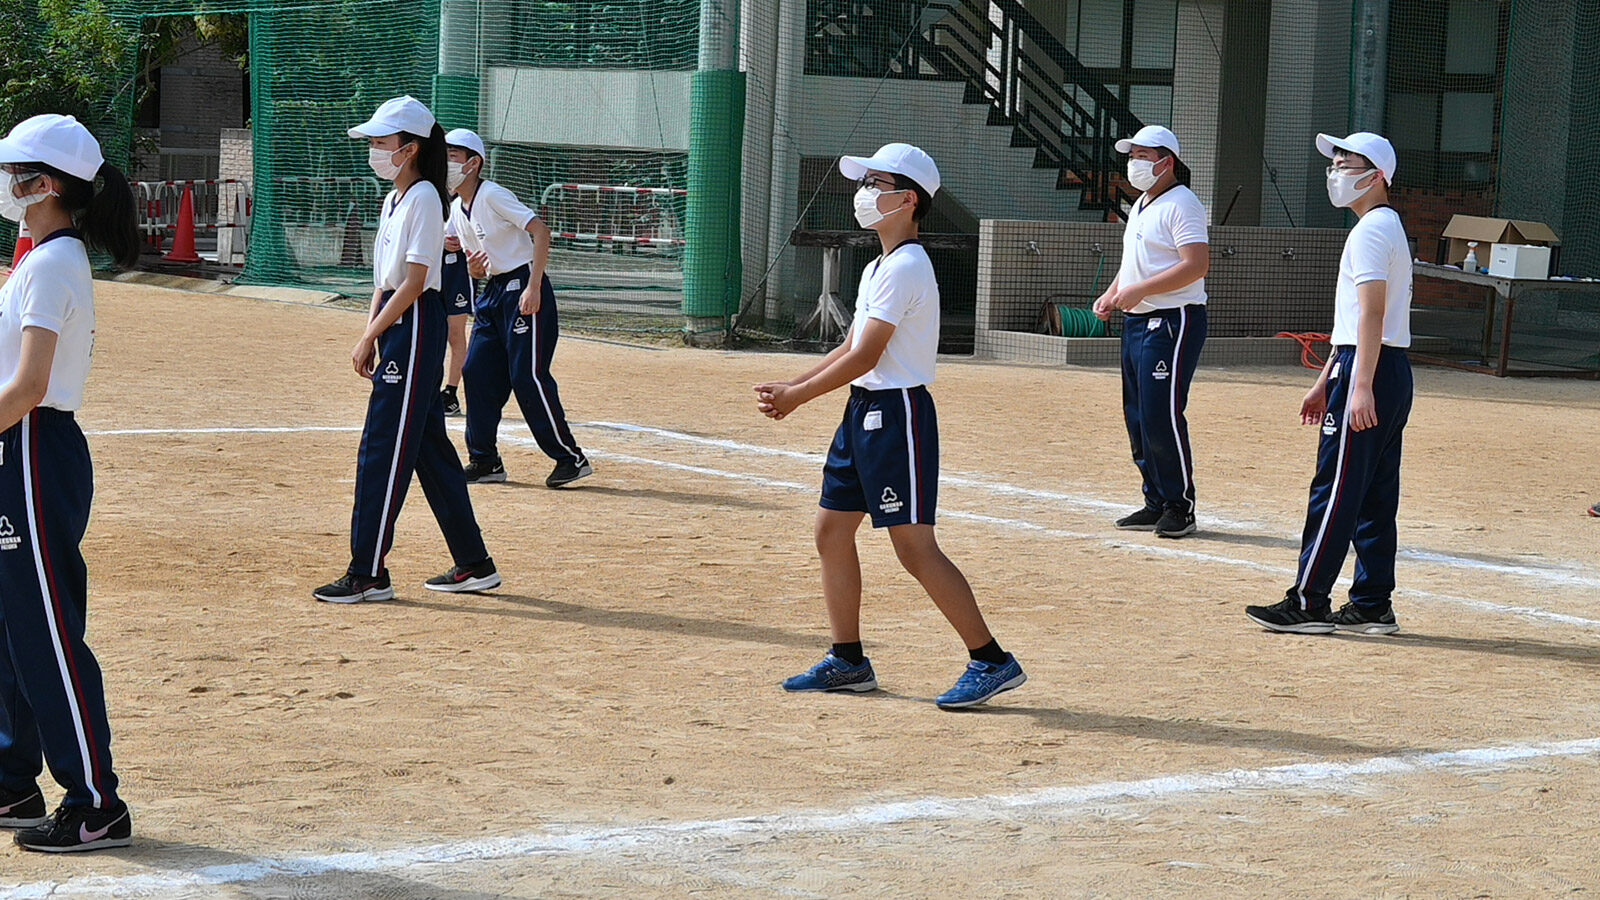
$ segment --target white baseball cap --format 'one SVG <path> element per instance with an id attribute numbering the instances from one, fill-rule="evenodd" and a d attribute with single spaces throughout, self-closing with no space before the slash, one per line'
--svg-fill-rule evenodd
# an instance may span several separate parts
<path id="1" fill-rule="evenodd" d="M 0 163 L 41 163 L 91 183 L 105 162 L 99 143 L 87 129 L 73 117 L 56 114 L 41 114 L 17 124 L 6 137 L 0 140 Z"/>
<path id="2" fill-rule="evenodd" d="M 1383 173 L 1386 183 L 1392 184 L 1396 170 L 1397 160 L 1395 151 L 1392 145 L 1386 138 L 1371 132 L 1358 132 L 1341 139 L 1325 133 L 1316 135 L 1316 148 L 1325 156 L 1331 159 L 1339 149 L 1364 156 Z"/>
<path id="3" fill-rule="evenodd" d="M 483 141 L 476 133 L 470 130 L 457 128 L 448 131 L 445 136 L 445 143 L 450 147 L 456 147 L 469 150 L 475 153 L 480 157 L 486 159 L 487 155 Z"/>
<path id="4" fill-rule="evenodd" d="M 858 181 L 870 171 L 880 171 L 903 175 L 909 178 L 926 191 L 930 197 L 937 193 L 941 185 L 941 176 L 933 159 L 921 149 L 907 143 L 891 143 L 883 146 L 871 157 L 843 156 L 839 162 L 839 169 L 843 175 L 853 181 Z"/>
<path id="5" fill-rule="evenodd" d="M 1114 144 L 1117 153 L 1128 154 L 1135 146 L 1153 149 L 1164 148 L 1181 160 L 1181 154 L 1179 142 L 1175 134 L 1168 128 L 1157 125 L 1146 125 L 1138 130 L 1133 137 L 1119 140 Z"/>
<path id="6" fill-rule="evenodd" d="M 378 107 L 370 120 L 347 131 L 350 138 L 382 137 L 403 132 L 422 137 L 428 137 L 438 122 L 425 105 L 409 95 L 389 99 Z"/>

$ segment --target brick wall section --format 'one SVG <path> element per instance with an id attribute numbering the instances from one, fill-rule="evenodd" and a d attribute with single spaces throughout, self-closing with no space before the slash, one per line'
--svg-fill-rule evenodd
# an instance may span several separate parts
<path id="1" fill-rule="evenodd" d="M 1494 216 L 1494 197 L 1489 191 L 1438 191 L 1400 187 L 1391 191 L 1391 203 L 1400 214 L 1408 235 L 1414 243 L 1414 256 L 1429 262 L 1443 262 L 1440 255 L 1440 238 L 1454 215 Z M 1466 285 L 1434 279 L 1419 279 L 1414 282 L 1414 307 L 1426 308 L 1481 309 L 1486 299 L 1483 290 Z M 1488 265 L 1489 246 L 1478 247 L 1480 265 Z"/>
<path id="2" fill-rule="evenodd" d="M 219 192 L 221 203 L 218 220 L 225 225 L 236 222 L 240 199 L 249 200 L 249 185 L 253 183 L 253 135 L 249 128 L 225 128 L 220 130 L 219 139 L 220 153 L 219 180 L 233 179 L 246 183 L 243 187 L 223 185 Z M 219 260 L 222 264 L 243 265 L 247 242 L 242 229 L 218 229 L 218 248 Z"/>
<path id="3" fill-rule="evenodd" d="M 196 45 L 185 49 L 180 57 L 160 71 L 160 128 L 143 132 L 155 138 L 160 150 L 142 154 L 137 171 L 139 180 L 161 180 L 169 176 L 180 179 L 201 179 L 213 177 L 216 153 L 222 129 L 244 125 L 244 75 L 237 64 L 211 45 Z M 169 151 L 171 170 L 163 173 L 161 151 Z M 197 156 L 183 151 L 199 151 Z"/>

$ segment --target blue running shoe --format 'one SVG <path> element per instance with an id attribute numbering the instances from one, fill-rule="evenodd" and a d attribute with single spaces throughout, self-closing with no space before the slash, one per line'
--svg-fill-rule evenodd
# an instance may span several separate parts
<path id="1" fill-rule="evenodd" d="M 936 698 L 936 705 L 942 709 L 959 709 L 983 704 L 999 693 L 1013 689 L 1023 684 L 1028 678 L 1012 653 L 1007 655 L 1007 661 L 1001 665 L 975 660 L 969 662 L 966 670 L 950 690 Z"/>
<path id="2" fill-rule="evenodd" d="M 805 673 L 788 678 L 781 685 L 788 692 L 818 692 L 841 691 L 868 692 L 877 689 L 878 685 L 869 659 L 864 659 L 860 665 L 853 665 L 829 652 L 822 660 Z"/>

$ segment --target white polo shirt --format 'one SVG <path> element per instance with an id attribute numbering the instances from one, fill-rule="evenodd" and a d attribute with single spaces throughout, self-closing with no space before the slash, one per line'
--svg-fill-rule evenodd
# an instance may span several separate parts
<path id="1" fill-rule="evenodd" d="M 1179 264 L 1181 260 L 1179 249 L 1187 245 L 1208 243 L 1207 213 L 1199 198 L 1187 187 L 1180 183 L 1146 203 L 1144 196 L 1135 202 L 1129 214 L 1123 240 L 1123 253 L 1118 279 L 1124 287 L 1149 279 Z M 1207 296 L 1203 278 L 1174 291 L 1149 296 L 1129 312 L 1138 314 L 1206 303 Z"/>
<path id="2" fill-rule="evenodd" d="M 932 264 L 922 244 L 908 242 L 868 264 L 859 285 L 852 335 L 852 349 L 859 344 L 868 319 L 877 319 L 896 327 L 876 367 L 851 383 L 868 390 L 900 389 L 930 384 L 934 381 L 940 330 L 940 294 Z"/>
<path id="3" fill-rule="evenodd" d="M 408 263 L 417 263 L 430 267 L 424 290 L 438 290 L 441 286 L 441 261 L 443 256 L 444 224 L 444 209 L 437 191 L 430 182 L 418 180 L 402 195 L 392 190 L 385 199 L 373 253 L 374 287 L 386 291 L 397 290 L 406 278 Z"/>
<path id="4" fill-rule="evenodd" d="M 465 249 L 474 252 L 488 252 L 490 276 L 511 271 L 530 263 L 535 255 L 532 237 L 525 228 L 538 214 L 525 205 L 509 190 L 491 181 L 482 181 L 469 210 L 460 196 L 456 197 L 452 205 L 451 222 Z"/>
<path id="5" fill-rule="evenodd" d="M 1413 268 L 1409 244 L 1401 219 L 1394 209 L 1385 206 L 1372 209 L 1358 221 L 1347 237 L 1341 258 L 1335 298 L 1334 324 L 1331 336 L 1333 345 L 1357 345 L 1360 310 L 1357 286 L 1374 281 L 1384 281 L 1386 297 L 1382 345 L 1407 348 L 1411 342 L 1410 319 Z"/>
<path id="6" fill-rule="evenodd" d="M 72 412 L 81 408 L 95 337 L 92 270 L 84 244 L 74 233 L 47 239 L 29 252 L 0 290 L 0 384 L 9 383 L 18 373 L 24 327 L 36 327 L 56 333 L 57 339 L 48 388 L 39 406 Z"/>

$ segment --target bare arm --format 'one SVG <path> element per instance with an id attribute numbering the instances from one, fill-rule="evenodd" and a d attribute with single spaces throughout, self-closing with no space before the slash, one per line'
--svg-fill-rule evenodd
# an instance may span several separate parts
<path id="1" fill-rule="evenodd" d="M 1378 424 L 1373 391 L 1373 382 L 1382 345 L 1383 328 L 1386 311 L 1387 281 L 1368 281 L 1357 286 L 1357 295 L 1360 311 L 1357 330 L 1356 359 L 1352 379 L 1349 416 L 1352 430 L 1360 431 Z"/>
<path id="2" fill-rule="evenodd" d="M 0 389 L 0 431 L 14 426 L 32 411 L 43 400 L 48 389 L 53 362 L 58 340 L 58 333 L 36 326 L 26 326 L 23 330 L 19 364 L 15 376 Z"/>
<path id="3" fill-rule="evenodd" d="M 534 256 L 530 266 L 529 282 L 525 287 L 519 301 L 519 311 L 526 316 L 538 313 L 542 303 L 542 285 L 548 264 L 552 239 L 551 232 L 547 224 L 537 216 L 533 216 L 524 228 L 533 238 Z"/>
<path id="4" fill-rule="evenodd" d="M 864 375 L 876 366 L 895 330 L 895 326 L 881 320 L 869 318 L 862 330 L 860 339 L 853 348 L 846 341 L 805 377 L 792 383 L 768 383 L 756 386 L 760 411 L 772 418 L 782 419 L 801 405 L 847 384 Z"/>
<path id="5" fill-rule="evenodd" d="M 381 299 L 381 291 L 375 292 L 373 304 L 374 308 L 368 324 L 352 353 L 352 360 L 356 373 L 364 377 L 372 373 L 377 358 L 376 342 L 381 335 L 412 307 L 426 287 L 430 265 L 408 261 L 405 279 L 381 310 L 376 309 Z"/>
<path id="6" fill-rule="evenodd" d="M 1179 248 L 1180 263 L 1142 282 L 1121 288 L 1115 299 L 1115 305 L 1122 310 L 1132 309 L 1149 296 L 1171 292 L 1187 286 L 1205 277 L 1209 271 L 1209 245 L 1205 243 L 1187 244 Z"/>

